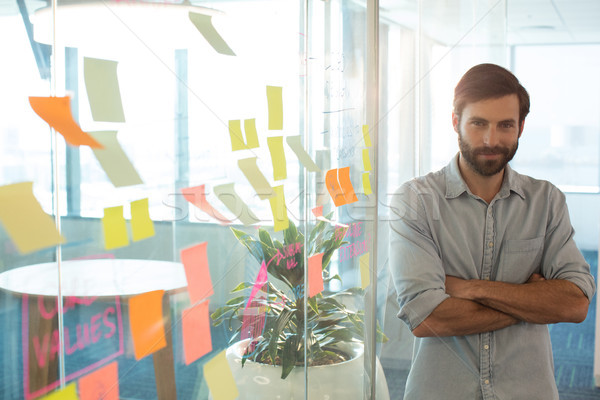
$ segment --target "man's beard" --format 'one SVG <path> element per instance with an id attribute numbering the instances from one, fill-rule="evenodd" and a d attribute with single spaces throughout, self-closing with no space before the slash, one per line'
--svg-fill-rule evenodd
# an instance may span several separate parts
<path id="1" fill-rule="evenodd" d="M 494 147 L 486 147 L 472 148 L 469 144 L 462 140 L 462 133 L 459 132 L 458 141 L 461 154 L 465 160 L 474 171 L 483 176 L 492 176 L 502 171 L 506 164 L 513 159 L 518 147 L 518 139 L 512 148 L 498 146 Z M 476 157 L 481 154 L 498 154 L 502 155 L 499 159 L 495 159 L 479 161 Z"/>

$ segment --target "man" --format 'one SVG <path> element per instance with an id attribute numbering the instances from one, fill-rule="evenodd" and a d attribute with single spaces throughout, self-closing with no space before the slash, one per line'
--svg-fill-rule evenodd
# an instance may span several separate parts
<path id="1" fill-rule="evenodd" d="M 554 377 L 551 344 L 547 324 L 561 322 L 580 322 L 585 319 L 590 301 L 595 291 L 595 284 L 588 265 L 575 245 L 564 196 L 553 184 L 518 174 L 507 165 L 515 154 L 529 108 L 529 96 L 515 76 L 504 68 L 491 64 L 481 64 L 470 69 L 456 86 L 452 122 L 458 137 L 460 152 L 444 169 L 405 183 L 394 195 L 392 208 L 397 214 L 392 223 L 391 266 L 400 306 L 399 316 L 416 336 L 412 364 L 406 386 L 405 399 L 437 400 L 500 399 L 546 400 L 559 398 Z"/>

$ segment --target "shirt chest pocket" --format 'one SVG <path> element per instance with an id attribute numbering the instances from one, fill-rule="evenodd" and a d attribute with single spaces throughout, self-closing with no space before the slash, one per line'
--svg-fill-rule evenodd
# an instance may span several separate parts
<path id="1" fill-rule="evenodd" d="M 540 264 L 543 252 L 544 236 L 530 239 L 506 240 L 502 248 L 499 258 L 499 268 L 496 275 L 496 280 L 511 283 L 523 283 L 527 281 L 532 274 L 540 272 Z"/>

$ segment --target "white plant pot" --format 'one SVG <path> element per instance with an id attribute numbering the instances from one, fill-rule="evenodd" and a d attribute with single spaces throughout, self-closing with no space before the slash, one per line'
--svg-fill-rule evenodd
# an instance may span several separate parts
<path id="1" fill-rule="evenodd" d="M 286 379 L 281 379 L 281 367 L 258 363 L 247 360 L 242 369 L 242 355 L 251 340 L 247 339 L 235 343 L 227 349 L 226 356 L 239 392 L 239 400 L 268 400 L 272 399 L 291 400 L 299 400 L 304 399 L 305 383 L 303 367 L 295 367 Z M 349 361 L 329 365 L 308 367 L 308 400 L 364 400 L 364 348 L 362 343 L 342 343 L 338 347 L 353 357 Z M 389 392 L 383 370 L 377 358 L 376 363 L 377 373 L 376 400 L 389 400 Z"/>

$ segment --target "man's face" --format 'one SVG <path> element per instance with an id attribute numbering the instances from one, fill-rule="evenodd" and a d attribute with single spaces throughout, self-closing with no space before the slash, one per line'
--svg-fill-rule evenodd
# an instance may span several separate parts
<path id="1" fill-rule="evenodd" d="M 453 122 L 454 128 L 458 134 L 458 140 L 461 156 L 468 168 L 477 174 L 483 176 L 492 176 L 502 172 L 507 163 L 513 158 L 516 152 L 522 127 L 519 127 L 519 103 L 516 95 L 510 95 L 495 99 L 488 99 L 466 105 L 460 118 L 453 114 Z"/>

